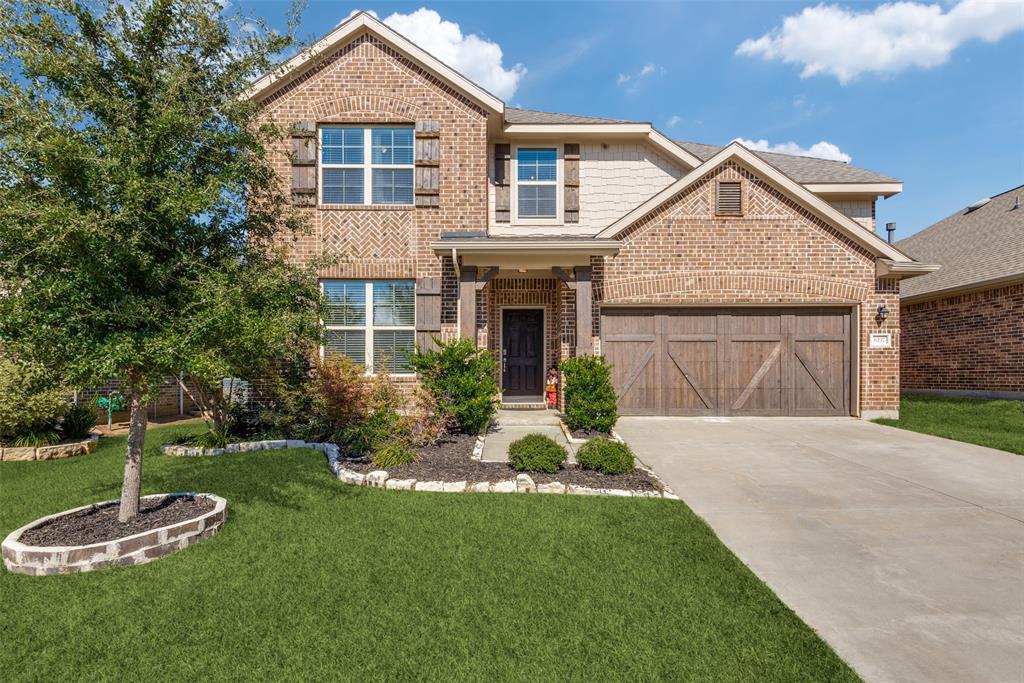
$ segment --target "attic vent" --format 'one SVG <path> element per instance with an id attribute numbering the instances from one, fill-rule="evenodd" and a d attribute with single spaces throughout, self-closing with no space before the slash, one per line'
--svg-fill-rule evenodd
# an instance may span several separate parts
<path id="1" fill-rule="evenodd" d="M 984 198 L 970 205 L 965 209 L 964 214 L 969 213 L 974 211 L 982 207 L 991 201 L 991 198 Z"/>
<path id="2" fill-rule="evenodd" d="M 742 215 L 741 182 L 719 182 L 717 188 L 716 213 L 720 215 Z"/>

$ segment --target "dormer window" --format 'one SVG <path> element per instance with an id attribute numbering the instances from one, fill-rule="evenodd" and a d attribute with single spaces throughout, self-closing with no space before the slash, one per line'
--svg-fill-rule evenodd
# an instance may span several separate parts
<path id="1" fill-rule="evenodd" d="M 519 218 L 557 218 L 557 148 L 519 148 L 517 155 L 517 206 Z"/>

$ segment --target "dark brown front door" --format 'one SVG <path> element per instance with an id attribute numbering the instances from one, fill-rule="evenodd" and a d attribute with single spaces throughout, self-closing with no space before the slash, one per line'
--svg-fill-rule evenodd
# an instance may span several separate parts
<path id="1" fill-rule="evenodd" d="M 620 414 L 801 416 L 850 415 L 852 330 L 850 309 L 828 308 L 758 309 L 703 309 L 606 309 L 602 317 L 602 349 L 612 366 L 612 379 L 619 396 Z"/>
<path id="2" fill-rule="evenodd" d="M 502 320 L 502 387 L 504 396 L 543 396 L 543 364 L 544 360 L 543 343 L 543 311 L 539 309 L 504 309 Z"/>

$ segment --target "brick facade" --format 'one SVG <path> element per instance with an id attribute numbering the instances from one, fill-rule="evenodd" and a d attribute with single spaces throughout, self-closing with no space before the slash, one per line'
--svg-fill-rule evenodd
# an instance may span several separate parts
<path id="1" fill-rule="evenodd" d="M 999 287 L 904 304 L 902 312 L 902 354 L 900 363 L 903 388 L 933 390 L 1024 392 L 1024 282 Z"/>
<path id="2" fill-rule="evenodd" d="M 323 278 L 409 278 L 441 275 L 452 288 L 455 281 L 450 259 L 440 260 L 429 248 L 442 232 L 479 231 L 487 226 L 487 112 L 371 34 L 363 34 L 319 61 L 317 65 L 269 97 L 265 103 L 265 118 L 285 128 L 300 120 L 313 120 L 319 123 L 411 124 L 422 119 L 440 123 L 440 182 L 438 207 L 387 206 L 305 207 L 312 232 L 297 237 L 289 246 L 296 260 L 303 262 L 318 258 L 329 261 L 319 272 Z M 291 177 L 290 140 L 283 140 L 271 153 L 272 163 L 286 184 Z M 450 294 L 444 297 L 443 337 L 455 334 L 455 315 Z"/>
<path id="3" fill-rule="evenodd" d="M 715 170 L 619 235 L 623 245 L 617 257 L 606 257 L 594 270 L 595 304 L 751 305 L 820 304 L 859 308 L 860 354 L 859 361 L 860 411 L 870 413 L 899 410 L 899 304 L 898 281 L 875 279 L 875 256 L 740 165 L 730 162 Z M 718 181 L 742 181 L 744 216 L 726 217 L 714 215 L 714 194 Z M 867 339 L 872 332 L 889 332 L 894 336 L 892 349 L 869 349 Z M 877 308 L 884 304 L 890 312 L 885 322 L 877 319 Z"/>
<path id="4" fill-rule="evenodd" d="M 897 281 L 875 281 L 875 256 L 737 163 L 727 163 L 620 234 L 622 249 L 617 256 L 591 258 L 594 289 L 592 349 L 600 354 L 600 305 L 606 303 L 701 305 L 827 304 L 857 309 L 859 316 L 859 413 L 897 411 L 899 383 L 899 294 Z M 285 128 L 297 121 L 312 120 L 318 123 L 411 124 L 423 120 L 440 122 L 440 193 L 437 207 L 383 206 L 316 206 L 303 209 L 313 230 L 289 244 L 295 260 L 327 259 L 319 274 L 325 278 L 398 278 L 441 277 L 441 332 L 444 339 L 458 335 L 460 281 L 451 256 L 435 256 L 430 245 L 444 233 L 482 231 L 488 228 L 488 166 L 491 155 L 488 140 L 488 112 L 368 32 L 318 59 L 317 64 L 265 99 L 265 118 Z M 514 263 L 475 293 L 475 341 L 480 347 L 500 351 L 502 306 L 534 306 L 545 309 L 545 367 L 576 353 L 576 293 L 545 268 L 518 278 Z M 727 218 L 714 215 L 714 189 L 718 180 L 741 180 L 745 215 Z M 636 147 L 628 161 L 651 168 L 647 195 L 686 172 L 659 157 L 654 164 Z M 272 162 L 285 183 L 291 177 L 290 140 L 272 149 Z M 879 331 L 892 332 L 892 349 L 867 349 L 868 334 Z M 615 145 L 583 144 L 585 161 L 597 155 L 619 154 Z M 599 182 L 585 164 L 581 171 L 584 200 Z M 600 181 L 613 186 L 631 177 L 629 170 L 614 170 Z M 863 225 L 874 202 L 854 207 Z M 615 218 L 610 215 L 583 227 L 592 232 Z M 877 320 L 875 311 L 883 303 L 891 312 L 886 321 Z M 629 195 L 620 214 L 644 197 Z M 567 226 L 554 226 L 551 234 L 571 233 Z M 511 235 L 517 226 L 505 226 L 501 233 Z M 582 218 L 595 207 L 581 206 Z"/>

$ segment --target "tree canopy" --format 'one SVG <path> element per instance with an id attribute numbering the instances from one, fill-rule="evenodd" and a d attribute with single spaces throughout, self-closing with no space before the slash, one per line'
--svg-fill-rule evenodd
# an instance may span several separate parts
<path id="1" fill-rule="evenodd" d="M 317 294 L 313 273 L 290 266 L 276 247 L 282 234 L 304 228 L 267 156 L 266 148 L 284 133 L 259 119 L 259 107 L 244 96 L 253 76 L 270 71 L 281 52 L 293 47 L 294 12 L 287 31 L 278 34 L 259 20 L 225 15 L 218 4 L 200 0 L 148 0 L 144 2 L 52 0 L 0 0 L 0 183 L 0 348 L 8 354 L 44 362 L 70 384 L 81 386 L 117 377 L 124 382 L 132 412 L 121 518 L 132 515 L 124 499 L 139 495 L 127 482 L 135 458 L 137 479 L 145 424 L 144 403 L 151 388 L 163 378 L 188 368 L 208 378 L 219 372 L 259 369 L 263 360 L 252 355 L 254 336 L 267 333 L 266 350 L 314 342 Z"/>

